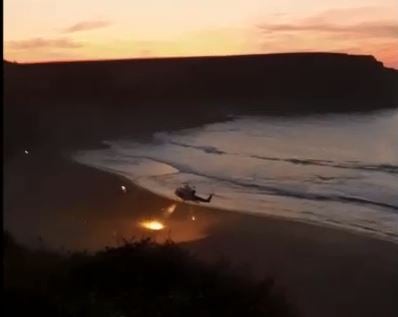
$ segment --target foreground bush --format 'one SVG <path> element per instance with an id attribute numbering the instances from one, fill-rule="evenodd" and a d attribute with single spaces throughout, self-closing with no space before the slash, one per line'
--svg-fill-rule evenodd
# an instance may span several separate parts
<path id="1" fill-rule="evenodd" d="M 85 254 L 75 254 L 64 256 L 44 251 L 30 251 L 16 244 L 8 235 L 4 235 L 5 312 L 7 316 L 31 315 L 72 316 L 186 316 L 289 316 L 295 315 L 281 294 L 276 293 L 271 280 L 258 283 L 233 274 L 225 265 L 205 265 L 172 243 L 158 244 L 150 240 L 127 242 L 122 246 L 104 250 L 93 255 Z"/>

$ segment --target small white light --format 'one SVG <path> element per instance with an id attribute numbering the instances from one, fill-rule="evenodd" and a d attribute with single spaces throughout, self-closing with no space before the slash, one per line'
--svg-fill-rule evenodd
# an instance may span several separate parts
<path id="1" fill-rule="evenodd" d="M 127 192 L 127 188 L 126 187 L 122 185 L 121 188 L 121 189 L 125 194 Z"/>
<path id="2" fill-rule="evenodd" d="M 30 153 L 28 152 L 30 151 L 26 150 L 23 152 L 27 155 Z"/>
<path id="3" fill-rule="evenodd" d="M 192 221 L 196 221 L 196 217 L 194 216 L 191 217 Z"/>

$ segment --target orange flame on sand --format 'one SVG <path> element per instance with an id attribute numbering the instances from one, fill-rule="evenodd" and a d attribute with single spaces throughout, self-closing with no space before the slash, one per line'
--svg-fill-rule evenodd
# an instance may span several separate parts
<path id="1" fill-rule="evenodd" d="M 174 203 L 172 204 L 166 208 L 165 209 L 161 209 L 165 211 L 165 216 L 169 216 L 174 213 L 175 209 L 176 209 L 177 205 L 178 204 Z"/>
<path id="2" fill-rule="evenodd" d="M 177 204 L 173 203 L 175 204 L 170 205 L 167 209 L 167 212 L 171 214 L 172 213 L 174 212 L 177 206 Z"/>
<path id="3" fill-rule="evenodd" d="M 165 226 L 162 222 L 155 220 L 151 220 L 149 221 L 144 221 L 140 223 L 140 226 L 146 229 L 156 231 L 162 230 L 166 227 Z"/>

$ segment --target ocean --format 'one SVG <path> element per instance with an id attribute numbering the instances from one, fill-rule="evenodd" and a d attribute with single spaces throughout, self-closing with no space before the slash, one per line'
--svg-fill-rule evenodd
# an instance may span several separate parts
<path id="1" fill-rule="evenodd" d="M 229 121 L 205 125 L 200 127 L 172 132 L 156 132 L 148 143 L 131 139 L 103 140 L 108 147 L 104 149 L 81 151 L 73 154 L 73 158 L 80 163 L 126 177 L 132 182 L 154 193 L 175 200 L 174 190 L 184 182 L 196 187 L 197 194 L 205 196 L 214 193 L 214 197 L 209 206 L 238 212 L 287 218 L 322 225 L 338 227 L 398 242 L 398 109 L 371 113 L 329 114 L 290 117 L 264 116 L 247 116 L 233 117 Z"/>

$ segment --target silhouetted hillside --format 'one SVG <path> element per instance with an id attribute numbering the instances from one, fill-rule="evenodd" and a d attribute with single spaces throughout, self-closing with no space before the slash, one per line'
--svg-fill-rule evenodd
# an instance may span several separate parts
<path id="1" fill-rule="evenodd" d="M 365 111 L 398 106 L 398 71 L 386 68 L 372 56 L 360 56 L 330 53 L 294 53 L 262 55 L 217 57 L 171 58 L 31 64 L 17 64 L 4 62 L 6 132 L 15 144 L 30 144 L 38 142 L 63 144 L 70 141 L 95 140 L 112 135 L 194 126 L 201 123 L 223 119 L 228 114 L 246 114 L 254 111 L 269 114 L 302 114 L 313 112 Z"/>
<path id="2" fill-rule="evenodd" d="M 256 101 L 261 100 L 278 100 L 298 102 L 302 100 L 326 99 L 362 102 L 364 107 L 373 102 L 373 107 L 391 106 L 397 99 L 397 94 L 392 87 L 398 83 L 391 78 L 398 73 L 385 68 L 371 56 L 362 56 L 328 53 L 297 53 L 295 54 L 283 54 L 219 57 L 175 58 L 126 60 L 16 65 L 7 68 L 5 74 L 7 93 L 27 92 L 31 97 L 59 100 L 71 100 L 76 99 L 90 101 L 102 99 L 106 101 L 190 100 L 211 100 L 215 101 L 234 100 Z M 335 109 L 342 107 L 336 104 Z"/>
<path id="3" fill-rule="evenodd" d="M 46 251 L 30 251 L 16 244 L 8 234 L 3 239 L 4 256 L 5 300 L 5 316 L 37 315 L 42 316 L 162 316 L 257 316 L 278 317 L 297 316 L 282 294 L 276 291 L 271 280 L 258 283 L 232 273 L 227 265 L 204 265 L 172 243 L 160 245 L 149 240 L 127 243 L 123 246 L 105 250 L 94 255 L 78 254 L 63 256 Z"/>

